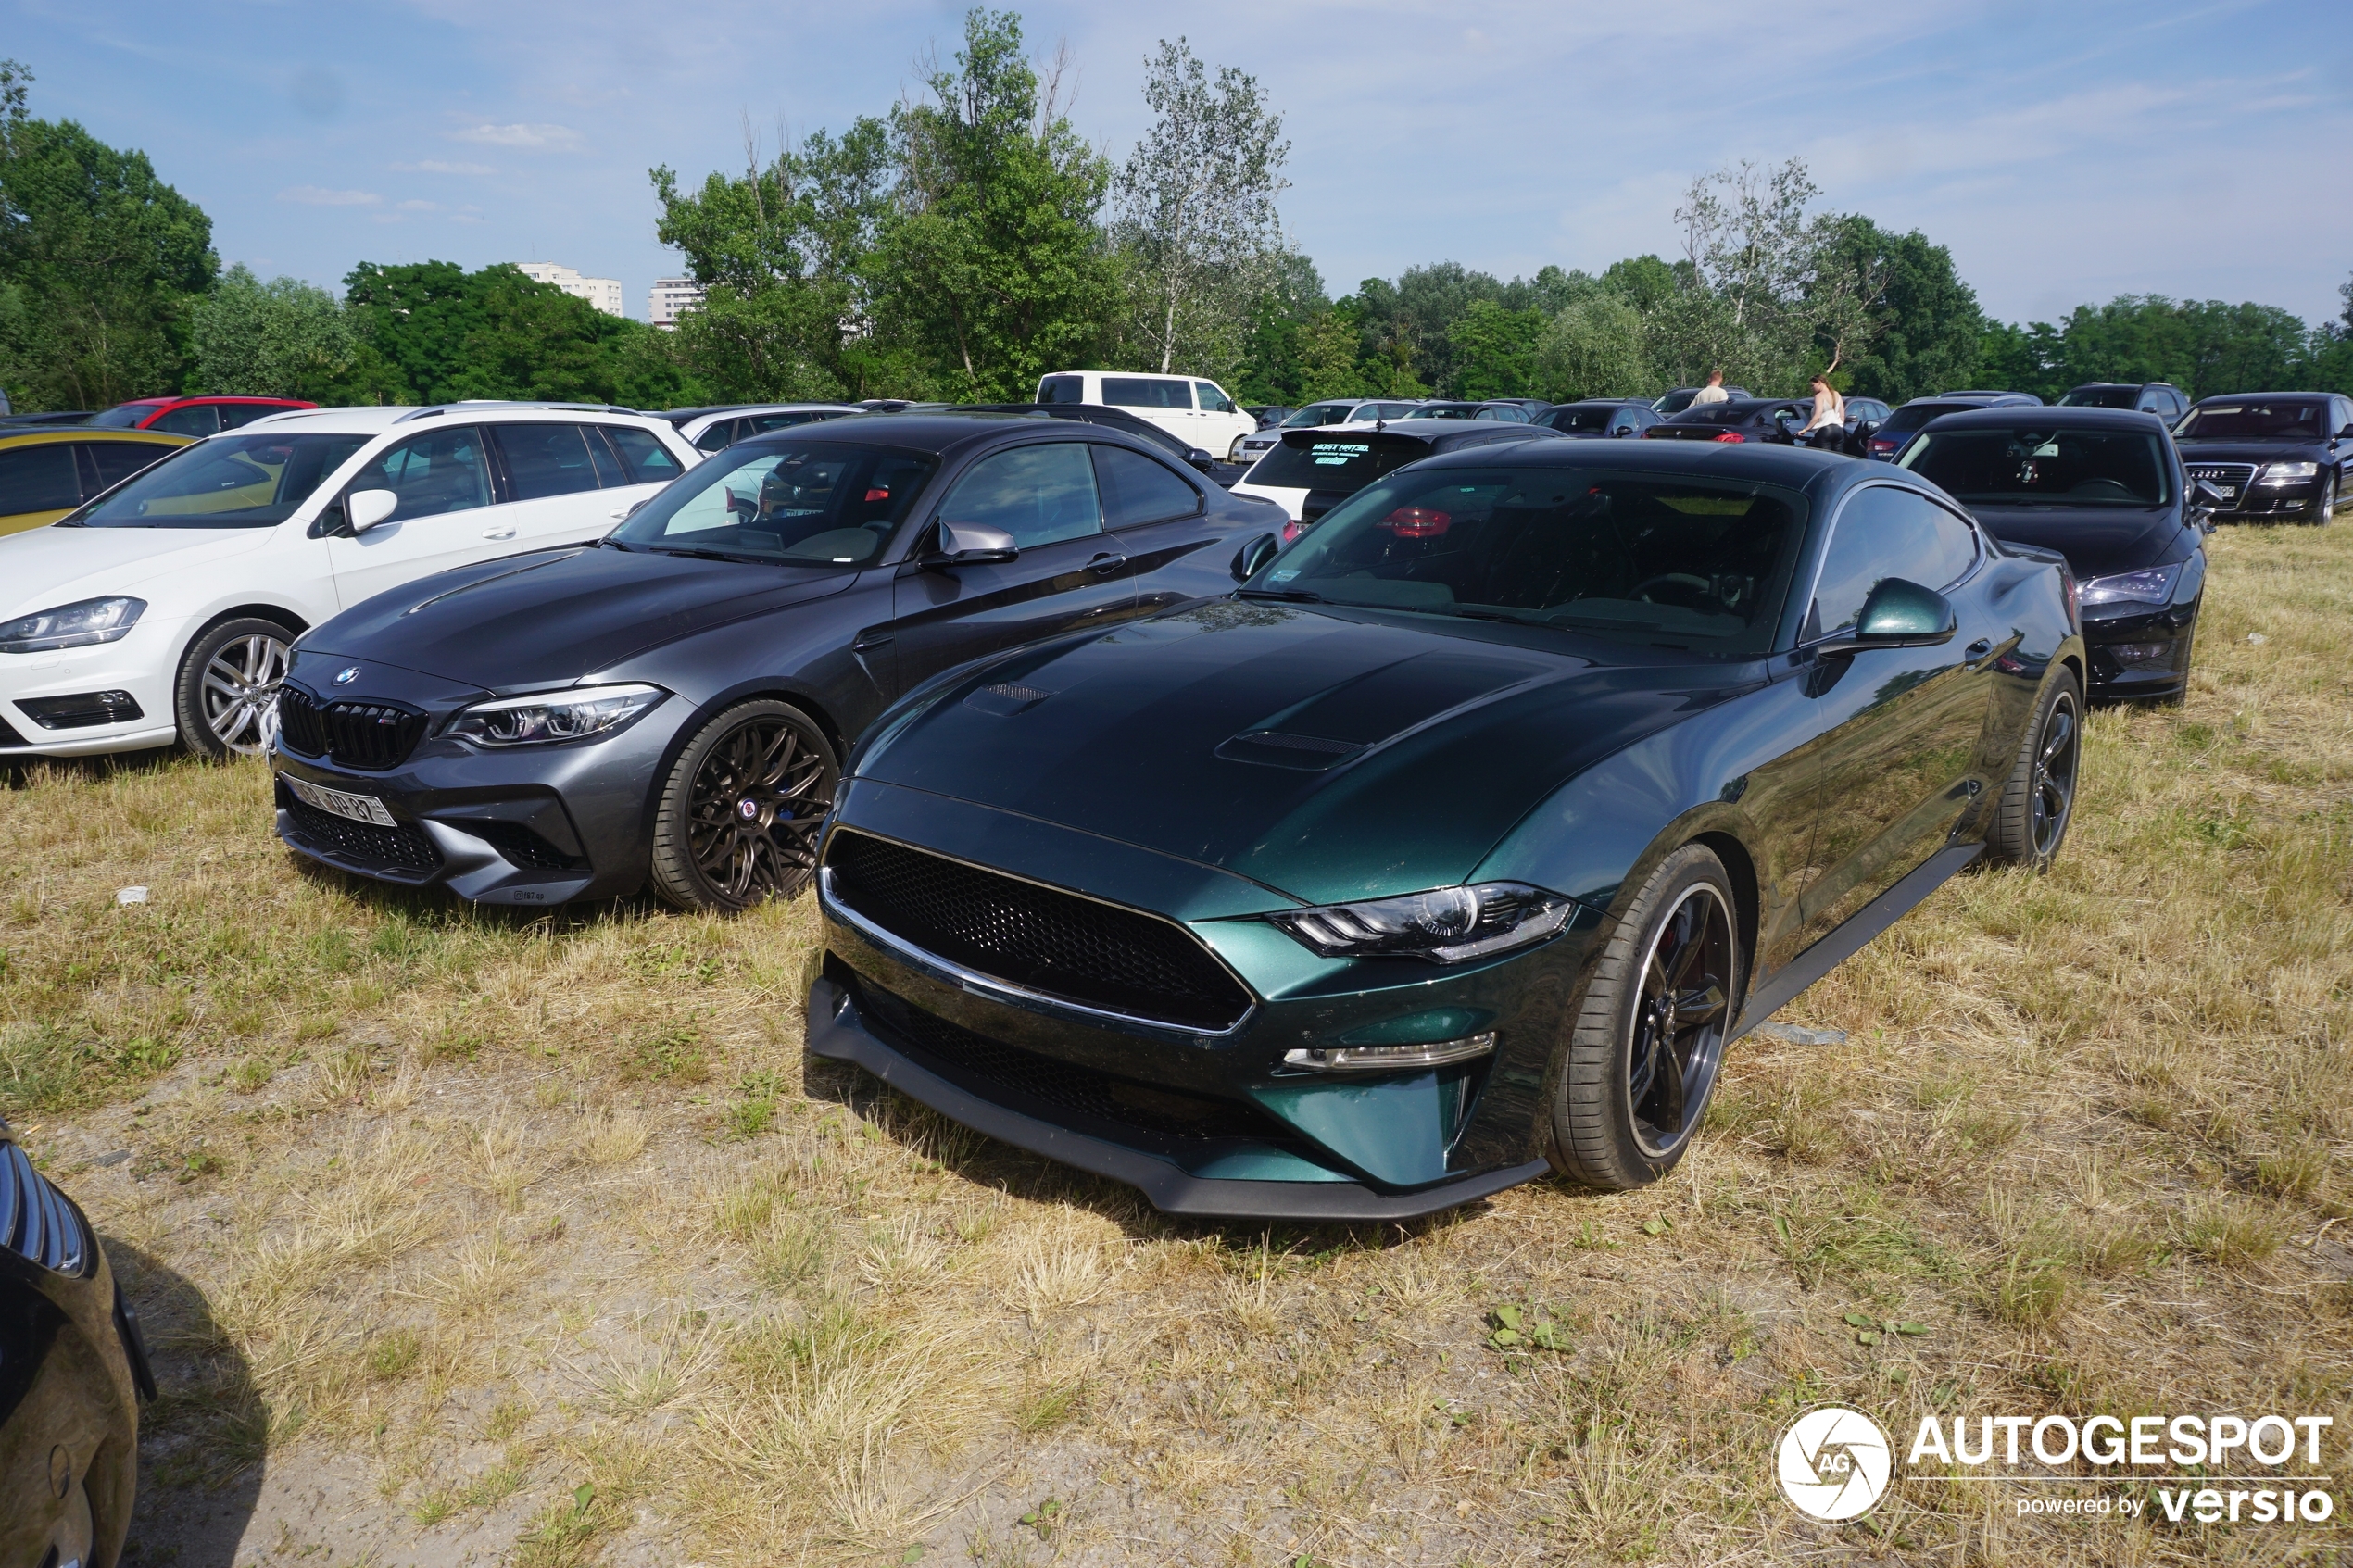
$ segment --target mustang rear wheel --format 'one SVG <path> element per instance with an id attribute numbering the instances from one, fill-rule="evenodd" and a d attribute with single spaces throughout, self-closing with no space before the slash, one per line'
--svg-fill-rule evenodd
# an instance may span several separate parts
<path id="1" fill-rule="evenodd" d="M 790 897 L 807 884 L 814 870 L 816 832 L 830 807 L 838 777 L 838 762 L 824 733 L 800 710 L 781 701 L 761 700 L 739 705 L 718 715 L 697 734 L 669 771 L 656 811 L 650 871 L 655 889 L 664 899 L 684 909 L 732 912 L 769 897 Z"/>
<path id="2" fill-rule="evenodd" d="M 2062 846 L 2071 814 L 2080 768 L 2082 728 L 2082 693 L 2072 671 L 2061 667 L 2046 684 L 1986 835 L 1986 859 L 1993 863 L 2019 865 L 2038 872 L 2047 870 Z"/>
<path id="3" fill-rule="evenodd" d="M 1720 860 L 1704 846 L 1690 845 L 1667 857 L 1630 903 L 1606 943 L 1568 1033 L 1552 1111 L 1552 1163 L 1563 1174 L 1591 1186 L 1622 1191 L 1655 1181 L 1673 1168 L 1688 1148 L 1710 1101 L 1742 990 L 1743 965 L 1730 881 Z"/>
<path id="4" fill-rule="evenodd" d="M 191 646 L 182 662 L 174 689 L 176 723 L 183 744 L 212 758 L 259 755 L 274 737 L 278 693 L 285 675 L 295 633 L 283 625 L 256 618 L 238 618 L 208 628 Z"/>

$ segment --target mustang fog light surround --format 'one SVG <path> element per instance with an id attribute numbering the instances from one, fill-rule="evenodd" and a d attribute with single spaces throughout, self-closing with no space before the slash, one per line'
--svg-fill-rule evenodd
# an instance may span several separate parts
<path id="1" fill-rule="evenodd" d="M 2167 566 L 2089 578 L 2081 583 L 2081 603 L 2085 606 L 2127 602 L 2162 604 L 2169 602 L 2183 564 L 2178 562 Z"/>
<path id="2" fill-rule="evenodd" d="M 109 643 L 124 638 L 146 608 L 145 600 L 120 596 L 84 600 L 40 611 L 0 625 L 0 653 L 25 654 Z"/>
<path id="3" fill-rule="evenodd" d="M 545 744 L 579 740 L 611 732 L 654 706 L 668 695 L 662 688 L 643 684 L 618 684 L 578 688 L 479 703 L 462 710 L 451 721 L 445 734 L 491 746 Z"/>
<path id="4" fill-rule="evenodd" d="M 2259 483 L 2267 485 L 2279 485 L 2311 480 L 2317 476 L 2318 467 L 2314 461 L 2298 461 L 2295 462 L 2274 462 L 2266 466 Z"/>
<path id="5" fill-rule="evenodd" d="M 1466 961 L 1541 941 L 1561 929 L 1576 908 L 1575 901 L 1546 890 L 1516 883 L 1498 882 L 1377 899 L 1272 913 L 1265 917 L 1315 952 L 1326 957 L 1408 956 L 1445 964 Z"/>
<path id="6" fill-rule="evenodd" d="M 1428 1044 L 1308 1047 L 1288 1050 L 1283 1060 L 1286 1067 L 1320 1072 L 1384 1072 L 1443 1065 L 1488 1055 L 1494 1051 L 1498 1035 L 1491 1030 L 1468 1037 Z"/>

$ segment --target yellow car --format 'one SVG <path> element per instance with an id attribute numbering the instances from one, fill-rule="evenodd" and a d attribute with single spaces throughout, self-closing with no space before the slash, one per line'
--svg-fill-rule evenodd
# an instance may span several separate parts
<path id="1" fill-rule="evenodd" d="M 14 430 L 0 425 L 0 536 L 35 528 L 54 521 L 178 447 L 193 444 L 188 436 L 154 431 L 69 426 L 31 427 Z"/>

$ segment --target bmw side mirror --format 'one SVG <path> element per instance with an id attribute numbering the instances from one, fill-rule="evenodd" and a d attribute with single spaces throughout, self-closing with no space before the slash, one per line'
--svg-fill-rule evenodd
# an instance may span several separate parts
<path id="1" fill-rule="evenodd" d="M 1214 473 L 1214 458 L 1207 449 L 1196 447 L 1188 452 L 1187 461 L 1200 471 L 1206 475 Z"/>
<path id="2" fill-rule="evenodd" d="M 1008 562 L 1016 558 L 1019 552 L 1013 537 L 1004 530 L 973 523 L 961 524 L 943 521 L 938 526 L 938 548 L 922 561 L 923 566 L 933 567 Z"/>
<path id="3" fill-rule="evenodd" d="M 1868 648 L 1931 646 L 1946 643 L 1957 634 L 1957 619 L 1952 605 L 1943 595 L 1906 580 L 1892 577 L 1883 580 L 1869 594 L 1857 623 L 1851 633 L 1815 645 L 1817 653 L 1824 657 L 1855 653 Z"/>
<path id="4" fill-rule="evenodd" d="M 398 507 L 399 497 L 396 492 L 386 489 L 371 489 L 352 493 L 346 498 L 345 510 L 350 533 L 357 536 L 381 525 L 390 519 Z"/>
<path id="5" fill-rule="evenodd" d="M 1247 582 L 1266 565 L 1279 550 L 1279 541 L 1274 533 L 1263 533 L 1253 537 L 1243 545 L 1232 561 L 1231 572 L 1236 582 Z"/>

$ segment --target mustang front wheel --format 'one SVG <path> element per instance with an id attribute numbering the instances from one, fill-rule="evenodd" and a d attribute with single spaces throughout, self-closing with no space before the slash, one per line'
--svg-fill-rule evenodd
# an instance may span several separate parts
<path id="1" fill-rule="evenodd" d="M 1741 995 L 1743 965 L 1729 878 L 1718 857 L 1703 846 L 1690 845 L 1667 857 L 1630 903 L 1605 945 L 1569 1032 L 1552 1114 L 1552 1163 L 1564 1174 L 1591 1186 L 1621 1191 L 1656 1181 L 1679 1162 L 1706 1112 Z"/>
<path id="2" fill-rule="evenodd" d="M 717 716 L 696 735 L 673 765 L 665 782 L 656 814 L 650 872 L 656 891 L 668 901 L 686 909 L 735 911 L 768 897 L 790 897 L 807 884 L 814 869 L 816 833 L 832 802 L 839 768 L 832 747 L 822 731 L 802 712 L 783 701 L 762 700 L 741 704 Z"/>

